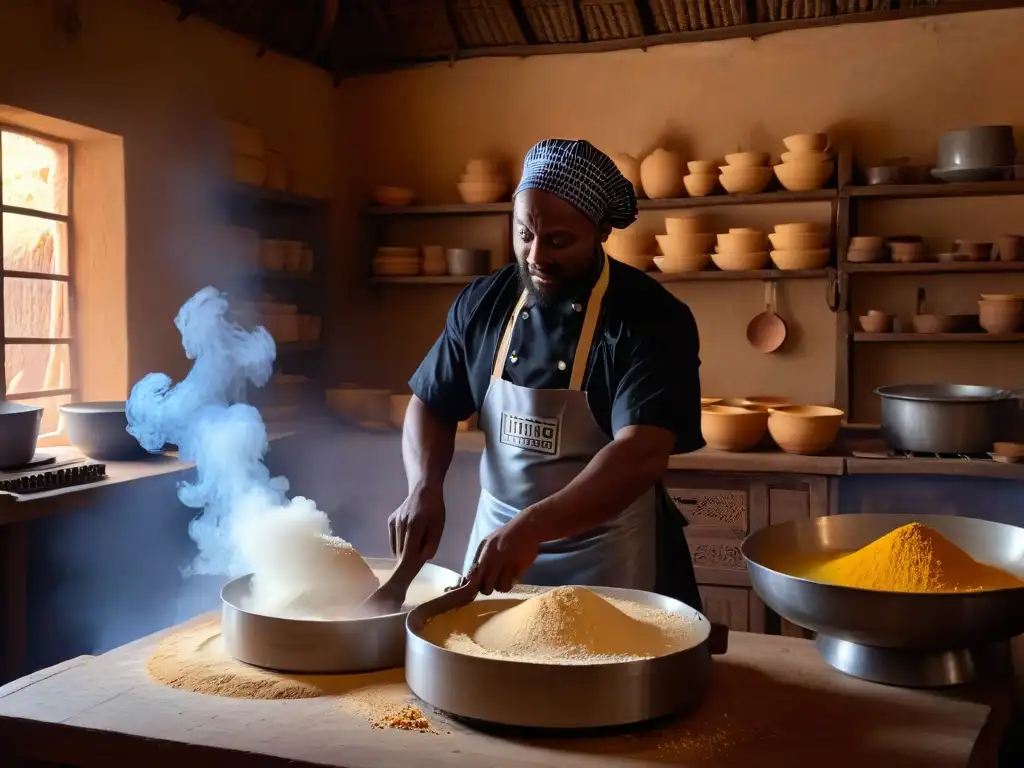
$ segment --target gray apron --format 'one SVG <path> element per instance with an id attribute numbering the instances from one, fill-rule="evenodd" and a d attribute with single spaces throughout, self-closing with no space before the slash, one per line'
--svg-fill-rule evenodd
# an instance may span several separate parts
<path id="1" fill-rule="evenodd" d="M 609 278 L 608 258 L 592 291 L 572 365 L 569 389 L 534 389 L 518 386 L 501 378 L 507 361 L 515 364 L 515 351 L 508 352 L 514 326 L 525 305 L 527 294 L 524 290 L 512 313 L 498 347 L 491 378 L 478 418 L 486 440 L 481 462 L 481 494 L 464 565 L 464 574 L 472 565 L 481 541 L 513 519 L 521 510 L 544 499 L 568 485 L 610 440 L 594 419 L 582 383 Z M 653 591 L 656 579 L 656 523 L 657 495 L 652 487 L 614 518 L 583 535 L 542 543 L 538 558 L 521 578 L 521 583 L 543 586 L 575 585 L 620 587 Z"/>

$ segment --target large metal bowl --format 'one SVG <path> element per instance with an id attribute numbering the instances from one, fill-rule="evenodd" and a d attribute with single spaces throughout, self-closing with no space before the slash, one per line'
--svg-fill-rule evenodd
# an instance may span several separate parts
<path id="1" fill-rule="evenodd" d="M 770 526 L 747 537 L 742 546 L 754 590 L 769 608 L 793 623 L 833 638 L 879 647 L 926 651 L 962 648 L 1008 639 L 1024 631 L 1024 588 L 968 593 L 935 594 L 891 593 L 824 584 L 788 574 L 785 568 L 796 560 L 844 553 L 859 549 L 899 527 L 916 521 L 937 531 L 978 560 L 1024 578 L 1024 529 L 967 517 L 853 514 L 808 519 Z"/>
<path id="2" fill-rule="evenodd" d="M 725 653 L 728 631 L 716 624 L 714 633 L 708 619 L 682 602 L 661 595 L 629 589 L 590 587 L 594 592 L 609 597 L 639 602 L 700 621 L 691 646 L 672 654 L 647 660 L 587 665 L 561 665 L 508 661 L 469 656 L 435 645 L 421 635 L 429 620 L 447 609 L 444 598 L 423 603 L 408 614 L 407 627 L 406 680 L 413 693 L 430 705 L 460 718 L 509 726 L 539 728 L 585 729 L 632 724 L 690 708 L 702 702 L 711 687 L 712 653 Z M 501 595 L 502 601 L 528 595 Z M 491 598 L 478 598 L 477 603 L 491 602 Z"/>
<path id="3" fill-rule="evenodd" d="M 250 591 L 251 574 L 229 582 L 222 590 L 222 610 L 221 631 L 226 650 L 234 658 L 252 665 L 284 672 L 315 674 L 364 672 L 402 666 L 405 658 L 405 624 L 408 607 L 397 613 L 367 618 L 332 621 L 299 620 L 266 616 L 248 611 L 243 606 Z M 459 581 L 459 574 L 428 562 L 420 571 L 409 590 L 422 586 L 433 588 L 439 594 Z M 396 566 L 395 559 L 365 558 L 382 582 Z"/>

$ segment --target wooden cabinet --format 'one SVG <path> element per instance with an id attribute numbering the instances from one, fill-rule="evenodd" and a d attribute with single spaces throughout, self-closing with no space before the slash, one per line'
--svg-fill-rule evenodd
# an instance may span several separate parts
<path id="1" fill-rule="evenodd" d="M 748 572 L 741 551 L 741 544 L 746 536 L 770 524 L 828 514 L 828 477 L 779 473 L 765 474 L 741 474 L 670 471 L 666 478 L 666 489 L 675 506 L 687 520 L 686 537 L 706 613 L 712 620 L 726 624 L 733 630 L 802 636 L 803 630 L 794 626 L 784 627 L 781 619 L 766 608 L 751 588 Z"/>

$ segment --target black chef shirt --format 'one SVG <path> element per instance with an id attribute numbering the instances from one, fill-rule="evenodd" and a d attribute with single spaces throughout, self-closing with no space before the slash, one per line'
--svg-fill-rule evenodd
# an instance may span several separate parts
<path id="1" fill-rule="evenodd" d="M 700 423 L 699 345 L 697 326 L 690 309 L 649 276 L 611 258 L 610 279 L 583 383 L 596 424 L 611 438 L 625 426 L 638 425 L 666 428 L 676 434 L 675 453 L 691 452 L 703 446 Z M 465 287 L 450 308 L 445 328 L 409 382 L 413 393 L 434 410 L 448 419 L 462 421 L 480 410 L 487 390 L 497 349 L 508 319 L 523 289 L 514 263 Z M 502 378 L 520 386 L 532 388 L 568 389 L 572 365 L 586 310 L 587 294 L 547 307 L 530 295 L 513 331 Z"/>

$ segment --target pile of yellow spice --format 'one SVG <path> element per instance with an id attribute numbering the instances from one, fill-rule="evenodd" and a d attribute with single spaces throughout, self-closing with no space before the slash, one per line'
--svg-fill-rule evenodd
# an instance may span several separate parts
<path id="1" fill-rule="evenodd" d="M 857 551 L 821 562 L 805 565 L 795 569 L 794 575 L 826 584 L 879 591 L 908 593 L 959 593 L 1024 587 L 1024 581 L 1005 571 L 977 561 L 938 532 L 915 521 L 897 529 Z"/>

